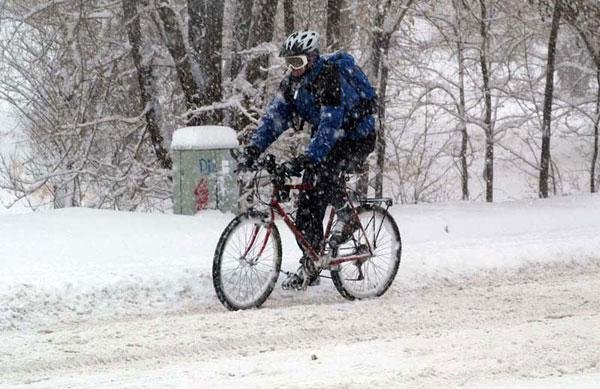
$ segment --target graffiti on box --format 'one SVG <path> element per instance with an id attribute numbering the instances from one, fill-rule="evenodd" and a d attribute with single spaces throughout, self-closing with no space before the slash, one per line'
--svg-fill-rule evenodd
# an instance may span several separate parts
<path id="1" fill-rule="evenodd" d="M 206 175 L 213 174 L 217 172 L 217 164 L 216 160 L 212 159 L 199 158 L 197 166 L 200 174 L 202 175 Z"/>
<path id="2" fill-rule="evenodd" d="M 209 183 L 208 176 L 217 173 L 217 164 L 216 160 L 208 158 L 198 158 L 197 168 L 200 176 L 195 187 L 194 192 L 196 208 L 196 211 L 200 211 L 205 209 L 209 206 L 210 196 Z"/>
<path id="3" fill-rule="evenodd" d="M 196 186 L 194 190 L 195 201 L 196 205 L 196 211 L 200 211 L 206 209 L 208 205 L 209 199 L 209 194 L 208 181 L 206 177 L 200 177 Z"/>

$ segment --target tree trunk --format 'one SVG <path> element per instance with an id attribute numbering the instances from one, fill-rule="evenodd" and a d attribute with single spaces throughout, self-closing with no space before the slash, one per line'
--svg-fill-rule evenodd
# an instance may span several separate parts
<path id="1" fill-rule="evenodd" d="M 341 11 L 343 0 L 328 0 L 327 5 L 327 28 L 326 32 L 327 42 L 327 47 L 329 51 L 335 51 L 340 49 L 340 27 Z"/>
<path id="2" fill-rule="evenodd" d="M 224 2 L 208 0 L 188 0 L 188 7 L 189 20 L 188 27 L 189 40 L 194 51 L 194 58 L 199 68 L 199 74 L 196 78 L 199 94 L 199 106 L 206 106 L 222 100 L 222 47 Z M 198 122 L 204 124 L 216 124 L 221 122 L 222 116 L 220 111 L 213 110 L 203 112 L 197 115 Z"/>
<path id="3" fill-rule="evenodd" d="M 469 179 L 467 158 L 468 146 L 468 135 L 466 123 L 465 85 L 464 80 L 465 69 L 463 33 L 461 19 L 462 21 L 461 5 L 460 0 L 453 0 L 457 27 L 457 42 L 459 85 L 459 103 L 457 108 L 459 117 L 459 128 L 461 135 L 461 146 L 459 158 L 460 162 L 462 200 L 469 200 L 469 190 L 468 183 Z"/>
<path id="4" fill-rule="evenodd" d="M 284 0 L 284 24 L 286 36 L 291 35 L 295 31 L 294 6 L 294 0 Z"/>
<path id="5" fill-rule="evenodd" d="M 235 79 L 241 70 L 242 66 L 242 59 L 238 52 L 248 49 L 248 41 L 252 17 L 253 0 L 237 0 L 235 10 L 233 34 L 233 54 L 231 69 L 231 78 Z"/>
<path id="6" fill-rule="evenodd" d="M 160 135 L 159 120 L 158 98 L 154 86 L 155 82 L 152 68 L 148 62 L 143 59 L 141 52 L 141 34 L 140 19 L 136 4 L 136 0 L 123 0 L 122 4 L 128 37 L 131 47 L 131 52 L 137 72 L 140 89 L 141 105 L 145 115 L 147 131 L 150 135 L 153 148 L 159 163 L 165 169 L 172 169 L 172 161 L 162 143 L 164 138 Z"/>
<path id="7" fill-rule="evenodd" d="M 250 31 L 248 46 L 251 48 L 255 47 L 259 44 L 272 41 L 274 32 L 274 24 L 277 5 L 277 1 L 271 0 L 257 0 L 258 4 L 257 15 L 253 18 L 253 22 Z M 261 67 L 268 68 L 269 55 L 265 54 L 251 60 L 247 66 L 247 80 L 253 84 L 260 79 L 266 79 L 266 73 L 260 70 Z"/>
<path id="8" fill-rule="evenodd" d="M 385 34 L 381 42 L 381 47 L 383 51 L 383 56 L 381 64 L 381 72 L 379 90 L 379 98 L 378 117 L 380 125 L 378 127 L 376 148 L 377 164 L 377 169 L 375 177 L 375 197 L 383 197 L 383 176 L 385 161 L 385 150 L 386 146 L 385 137 L 385 124 L 386 100 L 387 82 L 389 71 L 387 60 L 391 38 L 391 34 Z"/>
<path id="9" fill-rule="evenodd" d="M 371 54 L 367 63 L 366 72 L 371 82 L 376 86 L 379 82 L 379 71 L 381 59 L 382 36 L 385 13 L 388 8 L 378 2 L 376 6 L 376 11 L 373 24 L 373 28 L 371 30 L 372 35 L 371 44 Z M 360 176 L 355 189 L 360 193 L 365 196 L 368 194 L 369 184 L 369 165 L 365 164 L 364 170 Z M 380 139 L 379 135 L 378 137 L 376 149 L 378 152 L 381 147 L 379 145 Z M 383 131 L 380 123 L 378 131 L 378 134 Z M 382 113 L 377 113 L 380 118 Z M 379 99 L 382 98 L 379 91 Z M 384 142 L 383 137 L 381 138 Z"/>
<path id="10" fill-rule="evenodd" d="M 596 116 L 594 126 L 594 135 L 593 144 L 594 142 L 593 150 L 591 166 L 590 175 L 590 185 L 591 193 L 596 193 L 597 189 L 598 189 L 596 181 L 596 167 L 598 159 L 599 149 L 599 138 L 600 116 L 600 62 L 597 65 L 597 85 L 596 108 L 595 112 Z"/>
<path id="11" fill-rule="evenodd" d="M 492 128 L 492 107 L 490 85 L 490 77 L 487 59 L 489 38 L 488 33 L 488 17 L 487 13 L 486 0 L 480 0 L 481 11 L 480 28 L 480 32 L 482 40 L 480 51 L 480 62 L 482 73 L 485 110 L 484 119 L 484 129 L 486 137 L 485 158 L 485 170 L 484 177 L 486 184 L 486 202 L 493 202 L 494 152 L 494 136 Z"/>
<path id="12" fill-rule="evenodd" d="M 183 34 L 178 21 L 178 16 L 171 7 L 163 3 L 158 6 L 157 10 L 163 25 L 165 43 L 170 54 L 175 64 L 175 68 L 186 100 L 186 107 L 188 111 L 198 107 L 199 101 L 198 87 L 193 77 L 191 60 L 187 52 Z M 197 118 L 190 114 L 188 117 L 188 126 L 199 125 Z"/>
<path id="13" fill-rule="evenodd" d="M 556 0 L 552 17 L 551 31 L 548 43 L 548 54 L 546 72 L 546 81 L 543 112 L 542 135 L 542 145 L 540 163 L 539 186 L 539 198 L 548 198 L 548 179 L 550 159 L 550 149 L 551 127 L 552 107 L 553 99 L 556 46 L 559 27 L 562 9 L 562 0 Z"/>
<path id="14" fill-rule="evenodd" d="M 372 43 L 371 54 L 368 68 L 366 69 L 371 79 L 374 83 L 378 83 L 379 73 L 381 61 L 383 36 L 383 30 L 386 13 L 387 8 L 382 5 L 378 4 L 372 30 Z"/>
<path id="15" fill-rule="evenodd" d="M 392 4 L 391 0 L 386 0 L 385 4 L 377 4 L 375 19 L 372 30 L 373 36 L 373 42 L 370 65 L 367 71 L 373 81 L 379 84 L 378 92 L 379 96 L 379 102 L 378 117 L 380 122 L 378 127 L 376 148 L 377 164 L 377 170 L 375 178 L 375 188 L 376 196 L 381 197 L 383 192 L 383 179 L 385 159 L 385 128 L 384 124 L 386 106 L 385 101 L 387 85 L 387 81 L 389 70 L 387 60 L 388 53 L 392 35 L 398 28 L 400 24 L 414 0 L 408 0 L 404 9 L 397 14 L 393 15 L 394 19 L 390 25 L 386 25 L 386 16 Z M 357 186 L 357 190 L 365 196 L 368 191 L 369 173 L 367 169 L 359 179 Z M 381 68 L 381 79 L 378 76 Z"/>

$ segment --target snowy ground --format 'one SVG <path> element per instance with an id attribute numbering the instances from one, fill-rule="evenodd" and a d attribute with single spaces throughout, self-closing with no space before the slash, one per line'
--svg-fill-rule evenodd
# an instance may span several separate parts
<path id="1" fill-rule="evenodd" d="M 403 262 L 393 287 L 383 298 L 351 304 L 341 299 L 329 281 L 300 295 L 277 288 L 262 310 L 228 313 L 215 298 L 210 276 L 214 246 L 231 216 L 210 211 L 197 217 L 127 213 L 74 209 L 0 217 L 0 385 L 42 387 L 367 387 L 448 385 L 502 387 L 597 386 L 600 381 L 600 241 L 600 197 L 596 195 L 492 204 L 474 203 L 398 206 L 393 209 L 403 237 Z M 294 269 L 299 253 L 289 233 L 283 233 L 285 268 Z"/>

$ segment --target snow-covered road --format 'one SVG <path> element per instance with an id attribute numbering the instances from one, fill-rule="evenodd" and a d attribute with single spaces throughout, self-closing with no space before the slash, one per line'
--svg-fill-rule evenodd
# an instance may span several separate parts
<path id="1" fill-rule="evenodd" d="M 89 321 L 44 327 L 29 331 L 0 331 L 0 382 L 11 387 L 110 387 L 114 388 L 145 387 L 195 387 L 200 388 L 235 387 L 341 387 L 487 386 L 536 385 L 558 384 L 597 387 L 600 378 L 600 260 L 582 263 L 559 263 L 531 265 L 518 269 L 480 271 L 471 276 L 436 281 L 427 286 L 394 288 L 381 299 L 349 303 L 338 299 L 324 300 L 310 294 L 287 302 L 280 300 L 264 309 L 233 313 L 214 308 L 200 313 L 145 316 L 125 320 Z M 554 376 L 550 382 L 535 379 Z"/>
<path id="2" fill-rule="evenodd" d="M 404 246 L 399 274 L 387 294 L 380 299 L 351 303 L 342 299 L 328 280 L 304 293 L 284 292 L 278 286 L 261 310 L 228 313 L 215 297 L 211 279 L 212 258 L 218 237 L 232 216 L 206 211 L 195 217 L 74 209 L 0 216 L 0 387 L 156 387 L 308 387 L 515 386 L 600 386 L 600 198 L 597 194 L 490 204 L 472 202 L 437 204 L 399 205 L 391 210 L 400 227 Z M 299 253 L 292 235 L 282 228 L 284 269 L 295 269 Z"/>

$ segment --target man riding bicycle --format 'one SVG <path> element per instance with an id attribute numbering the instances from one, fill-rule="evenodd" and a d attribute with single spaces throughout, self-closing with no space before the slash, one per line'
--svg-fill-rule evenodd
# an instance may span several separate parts
<path id="1" fill-rule="evenodd" d="M 319 33 L 312 31 L 298 31 L 290 35 L 283 43 L 279 56 L 284 58 L 290 72 L 282 81 L 277 94 L 268 107 L 240 160 L 241 165 L 248 168 L 252 167 L 258 156 L 286 130 L 291 127 L 294 115 L 312 125 L 311 141 L 304 153 L 283 165 L 288 176 L 302 176 L 303 183 L 311 184 L 313 189 L 300 191 L 297 207 L 296 224 L 313 248 L 320 247 L 323 236 L 323 220 L 327 206 L 330 204 L 338 208 L 343 204 L 343 183 L 340 179 L 341 174 L 355 171 L 373 150 L 376 142 L 375 121 L 376 95 L 366 76 L 355 63 L 353 57 L 345 53 L 335 53 L 327 56 L 319 54 Z M 298 272 L 283 282 L 283 288 L 297 288 L 308 277 L 308 284 L 314 284 L 318 279 L 318 272 L 309 263 L 308 255 L 304 252 Z"/>

